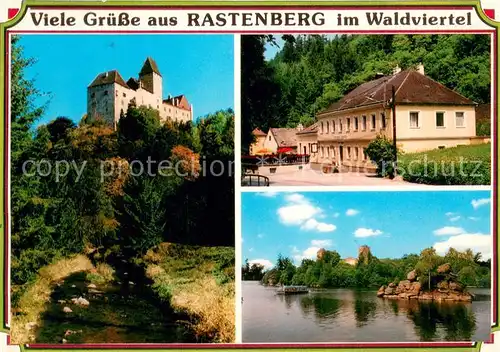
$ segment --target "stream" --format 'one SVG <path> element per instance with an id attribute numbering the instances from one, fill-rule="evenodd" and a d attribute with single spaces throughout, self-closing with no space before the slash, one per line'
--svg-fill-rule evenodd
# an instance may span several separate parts
<path id="1" fill-rule="evenodd" d="M 43 315 L 36 336 L 36 343 L 158 343 L 193 342 L 194 338 L 187 327 L 189 317 L 180 315 L 173 312 L 169 305 L 161 303 L 155 296 L 151 289 L 151 281 L 145 277 L 143 269 L 127 262 L 119 257 L 114 259 L 111 263 L 115 270 L 115 281 L 111 283 L 99 284 L 92 284 L 86 279 L 87 272 L 82 272 L 71 275 L 54 287 L 51 298 Z M 80 300 L 80 304 L 71 301 L 79 297 L 87 301 Z"/>

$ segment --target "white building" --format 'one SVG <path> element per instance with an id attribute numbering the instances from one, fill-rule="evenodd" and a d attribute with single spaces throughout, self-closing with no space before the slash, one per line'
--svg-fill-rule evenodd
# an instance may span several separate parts
<path id="1" fill-rule="evenodd" d="M 87 114 L 89 118 L 94 118 L 99 117 L 110 123 L 116 129 L 121 112 L 126 112 L 130 102 L 134 99 L 137 106 L 143 105 L 158 110 L 162 122 L 169 120 L 185 122 L 193 120 L 193 107 L 188 102 L 187 98 L 183 95 L 173 97 L 169 95 L 167 99 L 163 99 L 162 78 L 161 74 L 156 63 L 152 58 L 148 57 L 139 73 L 139 78 L 130 78 L 126 83 L 117 70 L 100 73 L 87 88 Z"/>

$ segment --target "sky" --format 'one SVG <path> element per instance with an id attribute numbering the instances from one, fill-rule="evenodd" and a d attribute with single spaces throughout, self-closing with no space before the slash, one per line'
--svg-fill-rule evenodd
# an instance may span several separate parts
<path id="1" fill-rule="evenodd" d="M 137 77 L 146 57 L 150 56 L 156 61 L 163 78 L 163 94 L 165 99 L 169 94 L 174 95 L 186 94 L 188 100 L 193 106 L 195 118 L 223 109 L 234 108 L 234 41 L 232 35 L 170 35 L 166 34 L 148 35 L 97 35 L 41 35 L 23 35 L 20 42 L 24 47 L 25 56 L 37 59 L 37 63 L 27 70 L 27 77 L 35 79 L 38 89 L 51 95 L 49 106 L 40 123 L 46 123 L 60 116 L 66 116 L 78 123 L 86 109 L 86 88 L 100 72 L 117 69 L 126 82 L 130 77 Z M 41 101 L 46 101 L 49 96 L 44 96 Z"/>
<path id="2" fill-rule="evenodd" d="M 369 245 L 373 255 L 379 258 L 401 258 L 404 254 L 418 253 L 425 248 L 434 247 L 439 254 L 444 254 L 450 246 L 458 250 L 472 249 L 475 253 L 481 252 L 484 260 L 491 258 L 492 243 L 491 230 L 491 195 L 489 191 L 468 191 L 382 192 L 242 192 L 242 250 L 243 260 L 248 259 L 250 263 L 259 262 L 269 269 L 275 262 L 279 254 L 292 258 L 297 266 L 303 258 L 315 258 L 317 251 L 321 248 L 338 251 L 342 258 L 357 257 L 357 248 L 362 245 Z"/>

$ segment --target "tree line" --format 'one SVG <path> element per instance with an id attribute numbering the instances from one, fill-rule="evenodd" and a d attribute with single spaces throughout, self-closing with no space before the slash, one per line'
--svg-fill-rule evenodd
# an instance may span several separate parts
<path id="1" fill-rule="evenodd" d="M 317 112 L 324 109 L 360 84 L 375 78 L 376 73 L 391 74 L 397 65 L 404 70 L 423 63 L 426 75 L 478 103 L 490 103 L 490 39 L 489 35 L 453 34 L 451 35 L 337 35 L 333 36 L 317 35 L 282 36 L 282 44 L 275 57 L 270 60 L 265 59 L 266 45 L 278 45 L 277 37 L 269 35 L 242 35 L 241 62 L 242 66 L 242 145 L 245 149 L 252 141 L 252 130 L 257 127 L 265 131 L 271 127 L 295 127 L 299 122 L 306 126 L 313 124 Z M 487 122 L 480 130 L 488 126 Z"/>
<path id="2" fill-rule="evenodd" d="M 434 278 L 438 276 L 437 270 L 439 266 L 446 263 L 450 264 L 452 272 L 456 275 L 458 281 L 465 286 L 490 287 L 491 283 L 491 260 L 482 260 L 480 253 L 475 254 L 469 249 L 461 252 L 451 247 L 444 256 L 438 255 L 433 247 L 422 250 L 420 254 L 409 254 L 396 259 L 378 258 L 372 255 L 370 251 L 361 252 L 355 265 L 349 264 L 342 260 L 338 252 L 325 250 L 315 259 L 302 259 L 300 265 L 296 266 L 291 258 L 279 255 L 274 267 L 266 271 L 263 266 L 256 263 L 250 265 L 247 260 L 242 268 L 242 280 L 258 280 L 267 285 L 305 285 L 318 288 L 376 288 L 393 282 L 397 283 L 406 279 L 409 272 L 415 271 L 423 288 L 429 288 L 429 278 L 431 290 L 435 282 Z"/>

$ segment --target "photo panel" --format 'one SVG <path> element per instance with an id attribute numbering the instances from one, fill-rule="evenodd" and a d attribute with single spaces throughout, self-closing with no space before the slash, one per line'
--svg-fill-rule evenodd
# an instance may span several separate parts
<path id="1" fill-rule="evenodd" d="M 235 273 L 234 176 L 228 171 L 234 159 L 234 43 L 232 35 L 162 35 L 34 34 L 9 34 L 11 102 L 10 157 L 10 338 L 11 344 L 39 344 L 56 345 L 118 343 L 235 343 Z"/>
<path id="2" fill-rule="evenodd" d="M 497 79 L 492 70 L 492 54 L 495 43 L 492 34 L 457 33 L 407 34 L 403 32 L 392 34 L 346 34 L 340 33 L 310 34 L 242 35 L 242 99 L 242 186 L 315 186 L 418 187 L 422 185 L 490 185 L 492 170 L 492 84 Z"/>
<path id="3" fill-rule="evenodd" d="M 242 192 L 242 253 L 244 260 L 242 271 L 242 334 L 244 343 L 384 343 L 489 341 L 491 332 L 493 283 L 492 276 L 494 254 L 491 211 L 491 192 L 487 190 L 464 191 L 384 191 L 362 192 L 358 191 L 304 192 Z"/>

